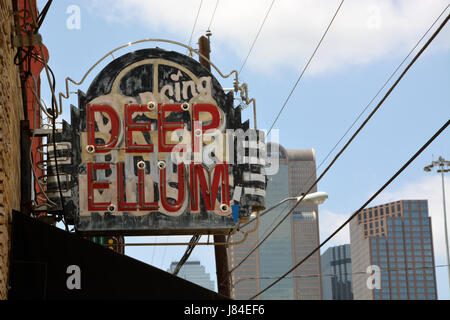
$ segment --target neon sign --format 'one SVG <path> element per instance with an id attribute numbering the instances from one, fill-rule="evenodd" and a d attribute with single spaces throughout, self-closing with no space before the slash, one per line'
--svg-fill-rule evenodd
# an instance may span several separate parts
<path id="1" fill-rule="evenodd" d="M 212 74 L 192 58 L 180 54 L 159 49 L 144 49 L 119 57 L 106 66 L 93 81 L 86 94 L 79 91 L 79 108 L 71 107 L 72 126 L 65 124 L 65 135 L 73 147 L 72 166 L 62 171 L 71 173 L 70 183 L 72 192 L 68 201 L 75 211 L 75 225 L 78 231 L 93 234 L 121 233 L 125 235 L 148 234 L 187 234 L 228 233 L 238 225 L 239 220 L 264 207 L 265 191 L 265 143 L 263 133 L 250 129 L 247 121 L 242 124 L 240 108 L 234 107 L 233 92 L 226 93 Z"/>

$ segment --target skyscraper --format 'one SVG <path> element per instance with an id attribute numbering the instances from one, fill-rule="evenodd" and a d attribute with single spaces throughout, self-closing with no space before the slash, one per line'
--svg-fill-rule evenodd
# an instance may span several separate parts
<path id="1" fill-rule="evenodd" d="M 323 300 L 353 300 L 352 285 L 352 278 L 350 248 L 350 244 L 346 244 L 328 248 L 321 256 L 322 276 L 322 284 Z"/>
<path id="2" fill-rule="evenodd" d="M 186 261 L 183 265 L 179 271 L 177 276 L 187 280 L 210 290 L 215 291 L 215 283 L 210 278 L 209 273 L 206 273 L 204 266 L 200 264 L 200 261 Z M 173 273 L 179 261 L 175 261 L 171 263 L 171 264 L 167 272 Z"/>
<path id="3" fill-rule="evenodd" d="M 353 274 L 353 291 L 355 299 L 437 299 L 435 270 L 432 238 L 431 219 L 428 213 L 428 202 L 424 200 L 403 200 L 364 209 L 357 217 L 350 222 L 351 255 Z M 373 275 L 365 272 L 370 265 Z M 380 271 L 379 280 L 377 285 L 377 271 Z"/>
<path id="4" fill-rule="evenodd" d="M 319 243 L 318 216 L 318 208 L 316 204 L 302 202 L 294 211 L 248 259 L 232 273 L 232 296 L 236 299 L 247 299 L 266 287 L 291 268 L 299 261 L 313 250 Z M 275 143 L 268 143 L 267 148 L 268 154 L 272 159 L 278 157 L 278 171 L 269 177 L 266 190 L 266 208 L 271 208 L 287 197 L 298 196 L 305 192 L 315 180 L 316 176 L 315 154 L 313 149 L 301 150 L 287 150 Z M 306 300 L 321 299 L 320 256 L 318 252 L 307 260 L 304 264 L 259 297 L 261 299 L 293 299 Z M 239 245 L 230 246 L 229 250 L 230 268 L 236 266 L 272 229 L 288 212 L 294 205 L 296 201 L 290 201 L 280 206 L 261 217 L 259 225 L 256 231 L 250 234 L 245 242 Z M 244 227 L 242 231 L 248 231 L 254 228 L 256 221 Z M 237 234 L 232 237 L 232 241 L 239 241 L 243 235 Z M 315 188 L 310 192 L 316 192 Z"/>

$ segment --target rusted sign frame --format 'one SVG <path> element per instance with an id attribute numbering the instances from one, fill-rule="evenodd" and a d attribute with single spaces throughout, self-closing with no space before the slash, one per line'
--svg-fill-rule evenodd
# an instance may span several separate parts
<path id="1" fill-rule="evenodd" d="M 254 228 L 244 233 L 244 236 L 242 240 L 231 242 L 210 242 L 209 239 L 212 234 L 207 234 L 208 238 L 207 242 L 202 243 L 200 242 L 196 242 L 195 245 L 203 245 L 226 246 L 230 246 L 242 244 L 247 238 L 249 234 L 254 232 L 258 229 L 260 220 L 260 214 L 258 211 L 256 214 L 255 224 Z M 153 243 L 120 243 L 115 245 L 122 246 L 152 246 L 167 245 L 176 246 L 193 245 L 189 242 L 185 243 L 168 243 L 170 242 L 162 243 L 157 242 Z M 234 229 L 227 235 L 232 235 L 238 231 Z M 108 246 L 108 244 L 104 244 L 104 246 Z"/>
<path id="2" fill-rule="evenodd" d="M 184 231 L 177 230 L 179 231 L 177 233 L 173 233 L 173 230 L 169 230 L 165 231 L 160 229 L 157 234 L 162 235 L 177 235 L 190 234 L 188 235 L 195 234 L 206 234 L 205 229 L 194 230 L 192 229 L 187 229 Z M 233 233 L 236 228 L 237 224 L 232 227 L 222 230 L 218 229 L 214 230 L 214 226 L 208 233 L 213 234 L 222 234 L 227 235 L 225 234 Z M 121 233 L 121 230 L 106 230 L 102 231 L 100 230 L 95 231 L 95 235 L 107 235 L 112 231 Z M 150 235 L 147 230 L 139 230 L 129 234 L 125 233 L 124 235 Z M 79 90 L 79 98 L 85 102 L 80 102 L 81 104 L 86 103 L 89 101 L 87 98 L 84 98 L 84 94 Z M 77 111 L 72 107 L 72 114 L 76 115 Z M 73 143 L 75 150 L 78 144 L 79 147 L 80 143 Z M 82 230 L 77 230 L 80 232 L 85 232 Z M 75 121 L 75 125 L 77 125 L 77 121 Z M 142 64 L 146 64 L 143 61 Z M 228 76 L 232 74 L 231 72 Z M 89 95 L 89 90 L 87 94 Z M 239 108 L 236 110 L 240 110 Z M 74 133 L 72 130 L 72 134 Z M 83 79 L 80 83 L 84 80 Z M 81 151 L 84 152 L 84 150 Z"/>

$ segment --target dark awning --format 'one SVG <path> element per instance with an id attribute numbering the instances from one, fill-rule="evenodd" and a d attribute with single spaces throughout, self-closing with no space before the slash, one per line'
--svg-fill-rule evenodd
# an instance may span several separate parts
<path id="1" fill-rule="evenodd" d="M 139 261 L 120 254 L 83 238 L 76 234 L 69 233 L 20 213 L 13 212 L 12 247 L 10 265 L 10 282 L 9 299 L 166 299 L 183 299 L 190 300 L 195 299 L 216 300 L 227 298 L 214 292 Z M 80 289 L 69 289 L 67 284 L 69 280 L 69 287 L 73 287 L 79 273 Z"/>

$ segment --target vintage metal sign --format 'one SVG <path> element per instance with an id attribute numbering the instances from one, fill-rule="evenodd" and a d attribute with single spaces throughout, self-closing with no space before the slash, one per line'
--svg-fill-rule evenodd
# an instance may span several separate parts
<path id="1" fill-rule="evenodd" d="M 187 234 L 228 233 L 237 226 L 239 220 L 264 207 L 266 179 L 264 169 L 265 144 L 263 133 L 248 128 L 248 122 L 241 123 L 241 110 L 233 106 L 233 92 L 226 94 L 213 75 L 196 61 L 184 55 L 155 48 L 141 50 L 126 54 L 112 61 L 99 73 L 85 94 L 79 90 L 79 108 L 72 107 L 72 126 L 65 124 L 62 141 L 69 141 L 72 146 L 72 164 L 64 172 L 70 175 L 66 182 L 72 187 L 66 203 L 75 213 L 75 227 L 80 232 L 106 234 L 113 232 L 127 235 L 146 234 Z"/>

